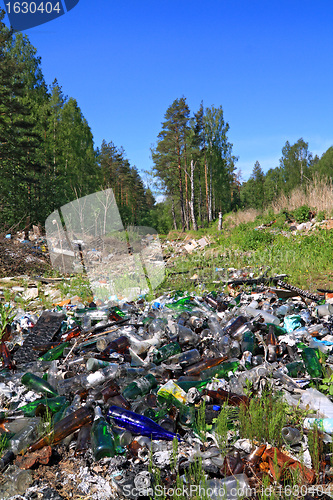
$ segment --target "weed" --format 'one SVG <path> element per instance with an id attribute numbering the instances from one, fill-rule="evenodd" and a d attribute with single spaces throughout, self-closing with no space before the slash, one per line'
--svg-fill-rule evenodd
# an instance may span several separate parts
<path id="1" fill-rule="evenodd" d="M 206 440 L 206 417 L 205 413 L 206 409 L 205 401 L 203 401 L 199 408 L 197 412 L 197 415 L 195 423 L 195 431 L 199 437 L 201 441 L 205 442 Z"/>
<path id="2" fill-rule="evenodd" d="M 313 467 L 318 479 L 320 469 L 323 450 L 322 429 L 318 428 L 315 424 L 308 432 L 308 445 Z"/>
<path id="3" fill-rule="evenodd" d="M 262 443 L 268 442 L 273 445 L 278 447 L 282 445 L 282 429 L 286 424 L 286 405 L 282 400 L 281 396 L 274 396 L 267 393 L 263 393 L 261 398 L 255 397 L 251 399 L 248 407 L 242 405 L 239 412 L 240 430 L 240 435 L 245 438 Z"/>
<path id="4" fill-rule="evenodd" d="M 228 407 L 226 403 L 224 403 L 218 416 L 216 420 L 215 427 L 215 432 L 217 439 L 218 444 L 221 451 L 222 456 L 225 456 L 227 454 L 228 442 L 228 434 L 230 419 L 238 416 L 238 410 L 235 415 L 235 409 Z"/>

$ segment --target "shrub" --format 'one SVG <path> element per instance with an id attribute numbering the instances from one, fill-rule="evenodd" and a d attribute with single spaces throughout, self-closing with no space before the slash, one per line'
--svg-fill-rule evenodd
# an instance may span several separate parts
<path id="1" fill-rule="evenodd" d="M 307 205 L 301 205 L 303 206 L 299 207 L 293 211 L 293 213 L 295 220 L 299 223 L 305 222 L 309 220 L 309 212 L 311 212 L 311 210 L 309 206 Z"/>

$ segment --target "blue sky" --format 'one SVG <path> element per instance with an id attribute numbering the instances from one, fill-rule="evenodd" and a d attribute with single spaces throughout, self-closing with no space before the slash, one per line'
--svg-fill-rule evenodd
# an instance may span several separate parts
<path id="1" fill-rule="evenodd" d="M 234 144 L 233 153 L 239 157 L 238 165 L 245 180 L 250 174 L 257 159 L 265 171 L 277 165 L 286 140 L 292 143 L 303 137 L 312 152 L 320 156 L 333 142 L 332 118 L 333 114 L 333 3 L 329 0 L 281 0 L 277 1 L 247 0 L 145 0 L 141 1 L 80 0 L 78 5 L 64 16 L 26 32 L 42 59 L 42 69 L 48 84 L 57 78 L 66 95 L 76 98 L 92 130 L 96 146 L 100 145 L 103 139 L 124 147 L 128 158 L 141 171 L 151 169 L 150 146 L 156 141 L 166 109 L 177 98 L 185 95 L 192 113 L 198 110 L 202 99 L 205 106 L 223 106 L 225 120 L 230 123 L 229 140 Z"/>

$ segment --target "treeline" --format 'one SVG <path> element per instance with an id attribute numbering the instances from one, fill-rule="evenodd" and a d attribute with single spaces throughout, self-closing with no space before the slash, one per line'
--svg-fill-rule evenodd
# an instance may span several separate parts
<path id="1" fill-rule="evenodd" d="M 287 141 L 285 145 L 282 149 L 282 156 L 279 161 L 279 166 L 271 169 L 264 173 L 259 162 L 255 163 L 252 173 L 248 181 L 243 183 L 240 190 L 241 208 L 250 208 L 263 209 L 269 206 L 273 202 L 282 194 L 288 195 L 296 188 L 303 187 L 304 189 L 316 179 L 333 179 L 333 147 L 330 147 L 320 158 L 309 151 L 309 144 L 301 138 L 292 145 Z"/>
<path id="2" fill-rule="evenodd" d="M 91 130 L 76 100 L 65 96 L 56 79 L 50 87 L 46 83 L 42 72 L 40 58 L 36 56 L 37 51 L 30 43 L 28 37 L 18 33 L 14 35 L 3 23 L 5 12 L 0 9 L 0 158 L 1 174 L 0 197 L 0 223 L 3 230 L 25 226 L 27 218 L 32 223 L 43 223 L 51 212 L 77 197 L 81 197 L 109 187 L 113 187 L 124 224 L 150 224 L 150 212 L 154 204 L 154 199 L 150 191 L 146 189 L 135 167 L 131 166 L 122 149 L 118 149 L 112 142 L 108 144 L 104 141 L 100 149 L 95 149 Z"/>
<path id="3" fill-rule="evenodd" d="M 204 108 L 203 103 L 197 112 L 192 116 L 185 97 L 181 97 L 173 102 L 166 111 L 162 125 L 162 129 L 158 136 L 156 145 L 152 147 L 153 172 L 160 191 L 164 196 L 164 202 L 157 205 L 155 215 L 158 232 L 166 232 L 170 227 L 184 229 L 197 229 L 199 225 L 207 225 L 218 216 L 219 212 L 226 212 L 236 208 L 240 205 L 240 186 L 235 173 L 235 164 L 237 159 L 232 153 L 232 145 L 228 140 L 229 124 L 225 121 L 222 107 L 216 107 Z"/>

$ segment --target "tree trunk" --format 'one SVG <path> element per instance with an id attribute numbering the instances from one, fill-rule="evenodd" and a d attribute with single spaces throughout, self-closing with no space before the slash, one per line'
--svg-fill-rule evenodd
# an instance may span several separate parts
<path id="1" fill-rule="evenodd" d="M 223 220 L 223 216 L 222 212 L 219 212 L 218 225 L 218 231 L 221 231 L 222 229 Z"/>
<path id="2" fill-rule="evenodd" d="M 178 165 L 179 183 L 180 203 L 181 220 L 182 226 L 182 231 L 186 230 L 185 229 L 184 205 L 183 196 L 182 174 L 181 171 L 181 158 L 180 151 L 179 140 L 177 137 L 177 147 Z"/>
<path id="3" fill-rule="evenodd" d="M 185 171 L 185 215 L 186 227 L 188 231 L 190 229 L 189 220 L 190 219 L 189 214 L 189 206 L 188 191 L 187 164 L 186 149 L 186 145 L 185 143 L 184 153 L 184 157 L 185 163 L 184 167 Z"/>
<path id="4" fill-rule="evenodd" d="M 207 221 L 209 225 L 210 219 L 209 205 L 209 201 L 208 182 L 208 177 L 207 166 L 207 162 L 206 153 L 205 156 L 205 166 L 204 164 L 205 170 L 205 181 L 206 197 L 206 201 L 207 217 Z"/>
<path id="5" fill-rule="evenodd" d="M 202 214 L 201 210 L 202 206 L 202 192 L 201 179 L 200 170 L 202 169 L 199 169 L 199 174 L 198 178 L 199 182 L 199 198 L 198 209 L 198 213 L 201 226 L 202 224 Z"/>
<path id="6" fill-rule="evenodd" d="M 177 225 L 175 211 L 174 200 L 172 196 L 172 218 L 173 216 L 174 229 L 177 230 Z"/>
<path id="7" fill-rule="evenodd" d="M 195 168 L 193 160 L 191 160 L 191 178 L 190 176 L 191 184 L 191 199 L 190 206 L 193 228 L 196 232 L 198 229 L 197 223 L 194 210 L 194 198 L 195 200 L 194 191 L 194 168 Z"/>
<path id="8" fill-rule="evenodd" d="M 209 192 L 209 222 L 213 221 L 212 220 L 212 168 L 210 164 L 210 175 Z"/>

